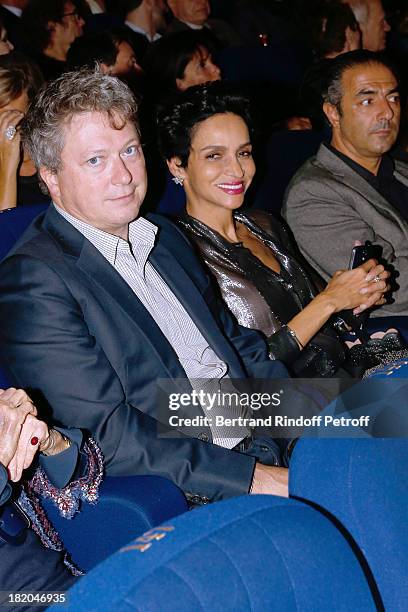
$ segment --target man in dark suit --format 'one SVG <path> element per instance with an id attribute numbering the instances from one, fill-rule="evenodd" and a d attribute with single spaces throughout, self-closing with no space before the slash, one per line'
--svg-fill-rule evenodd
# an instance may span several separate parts
<path id="1" fill-rule="evenodd" d="M 167 33 L 171 33 L 181 31 L 188 29 L 199 29 L 206 28 L 211 32 L 218 43 L 224 47 L 234 46 L 242 44 L 240 37 L 234 29 L 224 20 L 210 18 L 210 6 L 208 0 L 167 0 L 167 3 L 174 17 L 168 26 Z"/>
<path id="2" fill-rule="evenodd" d="M 28 231 L 0 268 L 0 319 L 8 323 L 0 328 L 0 347 L 10 374 L 18 384 L 40 389 L 52 410 L 56 422 L 90 430 L 104 453 L 108 475 L 157 474 L 170 478 L 196 501 L 203 503 L 253 491 L 287 495 L 287 470 L 280 466 L 279 446 L 271 440 L 270 465 L 255 464 L 254 458 L 244 453 L 251 442 L 247 427 L 239 427 L 229 435 L 204 420 L 207 410 L 201 404 L 178 410 L 179 417 L 198 417 L 199 424 L 194 433 L 187 423 L 167 436 L 157 434 L 157 423 L 168 420 L 169 403 L 160 414 L 157 379 L 173 381 L 173 392 L 192 392 L 196 378 L 211 386 L 227 376 L 233 378 L 287 376 L 283 365 L 268 360 L 267 346 L 259 333 L 238 326 L 216 297 L 186 237 L 167 219 L 137 217 L 146 191 L 146 173 L 135 116 L 136 104 L 126 85 L 108 76 L 93 73 L 69 74 L 49 85 L 31 108 L 24 127 L 24 140 L 55 203 Z M 241 417 L 240 406 L 225 412 L 230 416 Z"/>
<path id="3" fill-rule="evenodd" d="M 395 302 L 384 306 L 372 314 L 380 316 L 408 315 L 408 165 L 391 157 L 389 153 L 397 138 L 400 120 L 400 103 L 397 77 L 393 68 L 384 57 L 366 49 L 340 55 L 331 61 L 327 70 L 323 109 L 332 129 L 331 143 L 322 144 L 316 156 L 305 163 L 292 180 L 286 192 L 283 212 L 305 257 L 327 281 L 337 269 L 343 269 L 348 266 L 352 249 L 356 241 L 363 243 L 367 240 L 382 246 L 383 256 L 397 271 L 399 289 L 393 295 Z"/>
<path id="4" fill-rule="evenodd" d="M 22 12 L 28 3 L 28 0 L 0 0 L 0 18 L 7 32 L 9 41 L 11 42 L 16 49 L 20 49 L 24 43 L 21 24 L 21 16 Z"/>

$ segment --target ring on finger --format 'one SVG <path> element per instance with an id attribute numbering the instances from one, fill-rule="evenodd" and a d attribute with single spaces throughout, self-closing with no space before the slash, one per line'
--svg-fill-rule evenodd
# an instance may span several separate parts
<path id="1" fill-rule="evenodd" d="M 6 129 L 4 133 L 7 140 L 12 141 L 14 138 L 17 132 L 15 126 L 11 125 L 9 125 Z"/>
<path id="2" fill-rule="evenodd" d="M 373 278 L 372 282 L 376 283 L 381 282 L 382 279 L 381 278 L 379 275 L 377 275 Z"/>

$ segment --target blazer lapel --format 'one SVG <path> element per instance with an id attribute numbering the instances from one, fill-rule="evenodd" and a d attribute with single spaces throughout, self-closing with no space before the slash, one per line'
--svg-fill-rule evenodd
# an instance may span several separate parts
<path id="1" fill-rule="evenodd" d="M 395 169 L 394 174 L 396 177 L 398 181 L 399 181 L 407 187 L 408 187 L 408 168 L 407 164 L 400 162 L 399 160 L 395 160 Z"/>
<path id="2" fill-rule="evenodd" d="M 76 265 L 90 278 L 90 284 L 96 283 L 101 291 L 106 294 L 108 300 L 114 300 L 117 305 L 128 318 L 130 324 L 136 326 L 139 334 L 144 335 L 146 346 L 150 346 L 151 353 L 156 355 L 171 378 L 183 378 L 185 374 L 173 349 L 151 315 L 113 266 L 111 266 L 97 249 L 78 231 L 68 222 L 51 206 L 45 215 L 43 227 L 48 231 L 59 244 L 65 254 L 76 259 Z"/>
<path id="3" fill-rule="evenodd" d="M 373 207 L 380 211 L 400 226 L 404 232 L 408 232 L 408 224 L 401 217 L 396 210 L 380 193 L 336 155 L 329 150 L 326 146 L 322 144 L 316 156 L 317 161 L 334 174 L 342 178 L 347 186 L 357 191 L 360 195 L 371 203 Z M 408 184 L 408 180 L 399 173 L 398 179 L 404 178 L 403 183 Z"/>

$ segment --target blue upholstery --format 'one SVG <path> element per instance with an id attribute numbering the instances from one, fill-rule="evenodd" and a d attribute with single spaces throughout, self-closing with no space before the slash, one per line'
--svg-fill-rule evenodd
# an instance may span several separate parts
<path id="1" fill-rule="evenodd" d="M 43 506 L 52 522 L 57 529 L 67 549 L 76 563 L 83 569 L 87 571 L 107 557 L 131 539 L 187 510 L 187 502 L 181 490 L 170 481 L 164 478 L 151 476 L 135 476 L 131 477 L 106 477 L 100 489 L 100 499 L 96 505 L 83 504 L 80 511 L 70 520 L 63 519 L 49 500 L 43 500 Z"/>
<path id="2" fill-rule="evenodd" d="M 408 598 L 408 583 L 406 579 L 406 569 L 408 565 L 408 441 L 404 439 L 308 439 L 300 439 L 294 450 L 291 461 L 289 490 L 292 496 L 313 502 L 333 515 L 349 532 L 364 555 L 374 576 L 386 610 L 401 611 L 406 610 Z"/>
<path id="3" fill-rule="evenodd" d="M 37 205 L 23 206 L 3 211 L 0 214 L 0 262 L 12 247 L 17 240 L 32 221 L 36 217 L 49 206 L 46 204 L 39 204 Z"/>
<path id="4" fill-rule="evenodd" d="M 324 137 L 323 132 L 312 130 L 285 130 L 272 133 L 266 149 L 266 170 L 263 178 L 255 194 L 254 208 L 261 209 L 272 213 L 279 214 L 282 206 L 285 191 L 290 181 L 299 168 L 311 157 L 316 153 Z"/>
<path id="5" fill-rule="evenodd" d="M 245 496 L 207 506 L 178 517 L 163 527 L 153 530 L 120 551 L 95 568 L 69 591 L 67 610 L 79 612 L 123 610 L 162 611 L 222 610 L 233 611 L 326 612 L 330 609 L 368 611 L 376 609 L 364 574 L 350 546 L 337 529 L 318 511 L 299 502 L 270 496 Z"/>
<path id="6" fill-rule="evenodd" d="M 176 184 L 172 181 L 172 177 L 169 171 L 167 171 L 166 176 L 165 189 L 159 202 L 156 209 L 158 213 L 176 216 L 182 214 L 184 210 L 186 202 L 186 197 L 185 192 L 182 186 Z"/>
<path id="7" fill-rule="evenodd" d="M 48 205 L 42 204 L 26 206 L 0 211 L 0 261 L 4 258 L 15 243 L 35 217 L 45 210 Z M 6 373 L 0 364 L 0 388 L 5 388 L 11 385 Z"/>
<path id="8" fill-rule="evenodd" d="M 389 377 L 406 379 L 408 378 L 408 358 L 402 358 L 391 363 L 383 365 L 374 371 L 370 376 L 370 378 L 381 378 L 385 376 L 389 379 Z"/>
<path id="9" fill-rule="evenodd" d="M 365 328 L 370 334 L 379 331 L 384 331 L 389 328 L 396 328 L 404 339 L 407 344 L 408 342 L 408 316 L 390 316 L 388 317 L 373 317 L 369 318 L 365 324 Z"/>

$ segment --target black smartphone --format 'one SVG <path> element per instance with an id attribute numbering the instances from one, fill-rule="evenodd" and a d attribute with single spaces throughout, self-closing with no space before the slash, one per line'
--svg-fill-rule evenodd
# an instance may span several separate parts
<path id="1" fill-rule="evenodd" d="M 364 245 L 357 246 L 352 249 L 349 265 L 349 269 L 353 269 L 356 268 L 370 259 L 376 259 L 378 262 L 381 257 L 382 253 L 382 246 L 373 244 L 369 241 L 366 241 Z"/>

